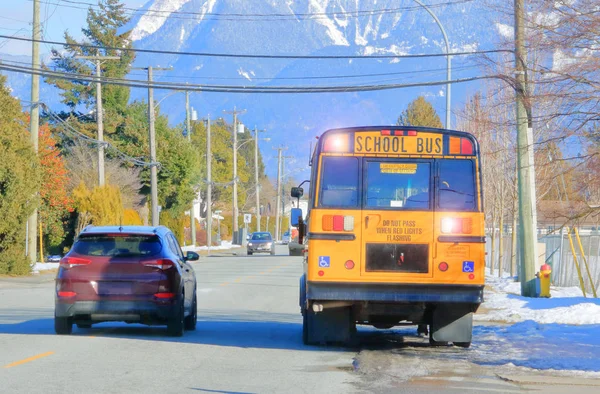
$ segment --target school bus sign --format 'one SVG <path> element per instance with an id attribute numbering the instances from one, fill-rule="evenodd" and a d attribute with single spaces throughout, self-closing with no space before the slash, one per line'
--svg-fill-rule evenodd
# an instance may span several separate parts
<path id="1" fill-rule="evenodd" d="M 384 132 L 356 132 L 354 136 L 354 153 L 359 154 L 396 154 L 400 155 L 411 154 L 443 155 L 443 138 L 442 134 L 428 133 L 419 133 L 419 135 L 385 135 Z"/>

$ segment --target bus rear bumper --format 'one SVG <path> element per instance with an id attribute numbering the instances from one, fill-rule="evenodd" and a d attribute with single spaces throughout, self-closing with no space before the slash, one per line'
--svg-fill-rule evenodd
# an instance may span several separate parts
<path id="1" fill-rule="evenodd" d="M 319 282 L 308 282 L 306 296 L 308 300 L 335 301 L 389 302 L 412 303 L 458 303 L 481 304 L 483 300 L 483 285 L 476 286 L 466 285 L 419 285 L 397 284 L 351 283 Z"/>

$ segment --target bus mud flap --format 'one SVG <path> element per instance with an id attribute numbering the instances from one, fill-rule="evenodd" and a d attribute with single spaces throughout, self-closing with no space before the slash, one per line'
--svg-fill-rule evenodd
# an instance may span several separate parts
<path id="1" fill-rule="evenodd" d="M 348 344 L 352 342 L 356 329 L 356 325 L 353 319 L 351 308 L 336 308 L 323 310 L 323 312 L 316 313 L 310 308 L 304 311 L 304 318 L 305 342 L 312 345 L 333 343 L 336 344 Z"/>
<path id="2" fill-rule="evenodd" d="M 433 311 L 431 324 L 430 328 L 431 332 L 431 339 L 436 342 L 470 343 L 472 338 L 473 314 L 470 305 L 455 305 L 440 305 Z"/>

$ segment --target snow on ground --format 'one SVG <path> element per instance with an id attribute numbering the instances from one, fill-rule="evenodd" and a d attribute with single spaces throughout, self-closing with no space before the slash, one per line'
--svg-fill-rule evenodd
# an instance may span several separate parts
<path id="1" fill-rule="evenodd" d="M 584 298 L 580 289 L 576 287 L 565 288 L 551 287 L 551 298 L 526 298 L 520 296 L 520 283 L 509 277 L 498 278 L 497 272 L 493 277 L 488 273 L 486 281 L 485 301 L 481 309 L 475 316 L 475 320 L 481 322 L 498 322 L 510 324 L 479 324 L 474 328 L 473 353 L 468 357 L 476 363 L 507 368 L 534 369 L 559 374 L 600 378 L 600 299 Z"/>
<path id="2" fill-rule="evenodd" d="M 43 263 L 37 262 L 32 268 L 32 273 L 37 274 L 41 272 L 41 271 L 45 271 L 49 270 L 58 269 L 59 265 L 59 263 Z"/>
<path id="3" fill-rule="evenodd" d="M 485 300 L 483 307 L 488 310 L 485 314 L 475 314 L 475 321 L 493 321 L 511 323 L 516 323 L 530 320 L 544 324 L 567 324 L 571 325 L 592 324 L 600 324 L 600 299 L 584 298 L 580 289 L 576 287 L 562 288 L 551 286 L 551 298 L 526 298 L 520 296 L 520 283 L 509 277 L 499 278 L 495 276 L 486 276 L 487 288 L 485 292 Z"/>
<path id="4" fill-rule="evenodd" d="M 216 250 L 228 250 L 234 248 L 239 247 L 239 245 L 233 245 L 231 241 L 222 241 L 220 246 L 211 246 L 210 251 Z M 209 250 L 207 246 L 196 247 L 198 246 L 185 246 L 181 248 L 184 252 L 191 251 L 196 251 L 200 250 L 204 251 Z"/>

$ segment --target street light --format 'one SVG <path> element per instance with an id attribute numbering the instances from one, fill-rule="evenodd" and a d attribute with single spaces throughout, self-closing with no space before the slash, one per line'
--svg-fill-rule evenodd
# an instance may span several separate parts
<path id="1" fill-rule="evenodd" d="M 445 43 L 446 48 L 447 70 L 447 76 L 446 107 L 446 117 L 445 128 L 449 129 L 451 124 L 450 120 L 451 102 L 451 63 L 450 48 L 448 38 L 444 28 L 440 21 L 437 17 L 430 9 L 430 8 L 419 0 L 414 0 L 417 4 L 423 7 L 433 18 L 439 27 L 442 33 Z"/>

